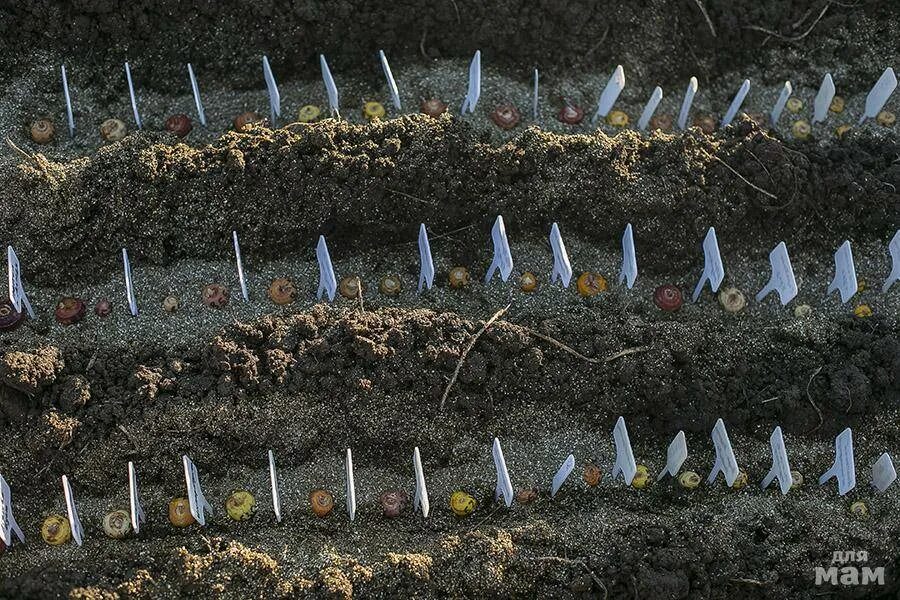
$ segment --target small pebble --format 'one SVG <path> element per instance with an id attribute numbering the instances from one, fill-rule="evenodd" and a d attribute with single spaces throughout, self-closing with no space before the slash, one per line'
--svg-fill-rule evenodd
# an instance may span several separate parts
<path id="1" fill-rule="evenodd" d="M 32 122 L 30 126 L 30 134 L 33 141 L 38 144 L 47 144 L 54 140 L 55 132 L 55 128 L 52 122 L 47 119 L 39 119 Z"/>

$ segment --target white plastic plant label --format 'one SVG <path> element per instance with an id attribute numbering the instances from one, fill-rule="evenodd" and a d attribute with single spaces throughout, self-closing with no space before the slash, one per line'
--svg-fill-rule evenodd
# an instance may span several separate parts
<path id="1" fill-rule="evenodd" d="M 469 67 L 468 84 L 467 93 L 462 104 L 461 110 L 461 114 L 466 114 L 466 112 L 473 113 L 480 97 L 481 85 L 481 53 L 478 49 L 474 55 Z"/>
<path id="2" fill-rule="evenodd" d="M 636 472 L 637 467 L 630 441 L 624 418 L 620 416 L 618 419 L 613 431 L 613 435 L 616 451 L 616 456 L 615 463 L 612 470 L 612 476 L 614 481 L 621 473 L 627 485 L 631 485 Z"/>
<path id="3" fill-rule="evenodd" d="M 18 525 L 13 514 L 12 508 L 11 491 L 5 479 L 0 474 L 0 538 L 8 549 L 13 543 L 13 534 L 14 532 L 20 543 L 25 543 L 25 538 L 24 534 Z"/>
<path id="4" fill-rule="evenodd" d="M 233 245 L 236 259 L 237 271 L 242 294 L 245 301 L 249 300 L 248 291 L 244 275 L 241 252 L 237 232 L 233 230 Z"/>
<path id="5" fill-rule="evenodd" d="M 812 123 L 816 123 L 822 121 L 826 118 L 830 105 L 835 95 L 835 86 L 832 77 L 830 73 L 826 73 L 821 84 L 818 92 L 814 100 L 814 114 L 812 119 Z"/>
<path id="6" fill-rule="evenodd" d="M 756 302 L 760 301 L 773 291 L 777 291 L 782 305 L 786 305 L 798 294 L 798 289 L 785 243 L 782 241 L 771 251 L 769 257 L 772 273 L 769 281 L 766 285 L 756 296 Z"/>
<path id="7" fill-rule="evenodd" d="M 137 129 L 142 129 L 142 124 L 138 108 L 129 62 L 125 62 L 125 70 L 128 88 L 129 88 L 129 94 L 135 122 Z"/>
<path id="8" fill-rule="evenodd" d="M 67 120 L 70 136 L 74 137 L 75 128 L 72 103 L 67 78 L 67 74 L 65 65 L 61 65 L 61 72 L 62 82 L 66 107 Z"/>
<path id="9" fill-rule="evenodd" d="M 262 60 L 262 65 L 265 82 L 269 96 L 272 126 L 274 127 L 276 120 L 281 114 L 280 93 L 267 56 L 263 55 Z"/>
<path id="10" fill-rule="evenodd" d="M 183 455 L 183 462 L 187 493 L 191 513 L 194 518 L 201 526 L 205 526 L 206 514 L 213 515 L 213 511 L 212 507 L 205 497 L 200 484 L 198 471 L 196 466 L 187 455 Z"/>
<path id="11" fill-rule="evenodd" d="M 337 282 L 330 256 L 324 236 L 320 235 L 316 251 L 320 274 L 320 280 L 317 292 L 317 299 L 322 300 L 323 293 L 327 292 L 329 300 L 333 302 L 337 288 Z"/>
<path id="12" fill-rule="evenodd" d="M 733 485 L 739 474 L 739 468 L 723 421 L 720 417 L 713 428 L 711 436 L 714 444 L 716 455 L 715 463 L 707 480 L 707 484 L 712 484 L 720 472 L 724 475 L 726 482 L 729 487 Z"/>
<path id="13" fill-rule="evenodd" d="M 875 118 L 881 110 L 898 85 L 898 80 L 892 68 L 888 66 L 867 96 L 864 113 L 861 117 L 859 123 L 863 123 L 868 118 Z"/>
<path id="14" fill-rule="evenodd" d="M 623 234 L 622 243 L 623 258 L 619 278 L 619 284 L 625 281 L 628 288 L 631 289 L 635 283 L 638 272 L 633 233 L 632 225 L 628 223 Z"/>
<path id="15" fill-rule="evenodd" d="M 698 81 L 695 77 L 691 77 L 685 93 L 677 122 L 679 129 L 684 130 L 687 128 L 687 122 L 694 97 L 698 89 Z"/>
<path id="16" fill-rule="evenodd" d="M 273 451 L 269 448 L 268 453 L 270 484 L 274 514 L 275 512 L 276 522 L 280 523 L 282 519 L 282 510 L 280 494 L 280 486 Z"/>
<path id="17" fill-rule="evenodd" d="M 837 290 L 840 292 L 841 302 L 845 303 L 853 297 L 858 291 L 858 285 L 850 242 L 846 240 L 835 253 L 834 257 L 835 265 L 835 275 L 827 290 L 827 294 L 830 294 Z"/>
<path id="18" fill-rule="evenodd" d="M 356 501 L 355 484 L 353 466 L 352 453 L 350 448 L 346 449 L 345 470 L 345 489 L 348 515 L 351 522 L 355 520 L 356 508 Z"/>
<path id="19" fill-rule="evenodd" d="M 699 281 L 693 293 L 692 298 L 693 303 L 697 301 L 707 281 L 710 283 L 710 287 L 713 292 L 717 292 L 724 278 L 724 269 L 718 244 L 716 233 L 714 227 L 710 227 L 703 242 L 704 260 L 704 268 Z"/>
<path id="20" fill-rule="evenodd" d="M 839 495 L 842 496 L 854 488 L 856 483 L 855 474 L 855 465 L 852 432 L 850 428 L 847 428 L 835 438 L 835 461 L 831 469 L 822 475 L 819 479 L 820 486 L 835 477 L 838 481 L 838 487 Z"/>
<path id="21" fill-rule="evenodd" d="M 889 245 L 889 251 L 892 261 L 892 266 L 891 271 L 884 283 L 881 292 L 886 293 L 891 286 L 898 280 L 900 280 L 900 230 L 897 230 Z"/>
<path id="22" fill-rule="evenodd" d="M 72 537 L 78 546 L 83 546 L 83 528 L 79 518 L 72 488 L 66 475 L 62 475 L 62 482 L 68 518 Z"/>
<path id="23" fill-rule="evenodd" d="M 575 459 L 573 454 L 569 454 L 556 473 L 553 478 L 551 488 L 551 497 L 554 497 L 573 470 L 575 465 Z"/>
<path id="24" fill-rule="evenodd" d="M 129 461 L 128 466 L 129 492 L 130 516 L 132 527 L 136 535 L 140 530 L 140 525 L 146 521 L 146 517 L 140 501 L 138 486 L 138 480 L 135 468 L 133 462 Z"/>
<path id="25" fill-rule="evenodd" d="M 750 83 L 749 79 L 745 79 L 732 101 L 720 125 L 723 128 L 731 124 L 741 107 L 745 98 L 749 91 L 750 87 Z"/>
<path id="26" fill-rule="evenodd" d="M 335 81 L 332 75 L 324 55 L 320 55 L 320 64 L 322 76 L 329 102 L 329 111 L 331 116 L 340 118 L 339 105 L 339 96 Z"/>
<path id="27" fill-rule="evenodd" d="M 597 109 L 593 119 L 594 123 L 600 118 L 605 118 L 611 110 L 625 85 L 625 77 L 623 67 L 619 64 L 611 75 L 599 100 Z"/>
<path id="28" fill-rule="evenodd" d="M 687 457 L 688 453 L 685 435 L 683 431 L 679 431 L 668 447 L 666 469 L 661 472 L 657 477 L 657 481 L 661 480 L 664 476 L 668 475 L 675 478 Z"/>
<path id="29" fill-rule="evenodd" d="M 897 478 L 897 474 L 891 458 L 888 453 L 883 453 L 879 459 L 872 465 L 872 484 L 879 492 L 883 492 L 887 490 Z"/>
<path id="30" fill-rule="evenodd" d="M 663 97 L 663 91 L 661 87 L 657 86 L 652 93 L 650 98 L 644 108 L 638 123 L 638 128 L 643 131 L 646 130 L 650 120 Z"/>
<path id="31" fill-rule="evenodd" d="M 777 477 L 782 494 L 786 495 L 790 489 L 793 482 L 786 449 L 781 428 L 778 426 L 774 430 L 770 437 L 770 444 L 772 455 L 772 467 L 761 483 L 761 488 L 765 490 Z"/>
<path id="32" fill-rule="evenodd" d="M 35 316 L 29 300 L 25 292 L 21 277 L 21 267 L 18 259 L 11 245 L 7 247 L 8 271 L 8 283 L 9 299 L 18 313 L 22 313 L 23 305 L 32 320 Z"/>
<path id="33" fill-rule="evenodd" d="M 778 98 L 770 114 L 771 125 L 776 128 L 781 115 L 786 104 L 792 93 L 792 85 L 790 81 L 786 81 Z"/>
<path id="34" fill-rule="evenodd" d="M 124 247 L 122 250 L 123 265 L 126 287 L 126 292 L 130 313 L 134 316 L 138 316 L 138 309 L 134 291 L 132 275 L 132 271 L 127 251 Z"/>
<path id="35" fill-rule="evenodd" d="M 200 94 L 198 82 L 193 69 L 191 63 L 187 63 L 187 67 L 189 78 L 197 112 L 199 122 L 205 127 L 207 123 L 203 106 Z"/>
<path id="36" fill-rule="evenodd" d="M 425 224 L 421 223 L 419 231 L 418 242 L 420 257 L 420 275 L 418 285 L 418 292 L 421 292 L 424 286 L 428 289 L 432 288 L 435 271 L 429 242 Z"/>
<path id="37" fill-rule="evenodd" d="M 502 217 L 498 215 L 492 228 L 491 234 L 494 248 L 494 253 L 492 262 L 487 272 L 485 279 L 485 284 L 489 283 L 495 272 L 499 269 L 502 281 L 507 281 L 513 269 L 513 262 L 504 223 Z"/>
<path id="38" fill-rule="evenodd" d="M 532 107 L 533 119 L 537 122 L 539 115 L 539 71 L 535 67 L 533 75 L 533 90 Z"/>
<path id="39" fill-rule="evenodd" d="M 415 483 L 414 510 L 420 510 L 424 518 L 429 517 L 430 508 L 430 504 L 424 476 L 424 473 L 418 447 L 415 446 L 413 454 L 413 463 Z"/>
<path id="40" fill-rule="evenodd" d="M 391 70 L 385 54 L 383 50 L 379 50 L 379 56 L 382 68 L 388 87 L 389 92 L 395 109 L 399 111 L 402 110 L 398 87 Z"/>
<path id="41" fill-rule="evenodd" d="M 492 452 L 494 462 L 497 476 L 494 500 L 498 500 L 502 496 L 507 507 L 511 506 L 514 496 L 511 482 L 500 443 L 498 438 L 494 438 Z"/>
<path id="42" fill-rule="evenodd" d="M 568 288 L 573 272 L 565 246 L 562 239 L 558 224 L 554 222 L 552 225 L 550 235 L 550 242 L 553 253 L 553 267 L 551 277 L 551 284 L 559 280 L 562 284 L 564 288 Z"/>

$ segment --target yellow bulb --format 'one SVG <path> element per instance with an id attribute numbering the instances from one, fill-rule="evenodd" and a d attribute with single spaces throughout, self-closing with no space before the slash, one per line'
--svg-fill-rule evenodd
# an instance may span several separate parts
<path id="1" fill-rule="evenodd" d="M 231 494 L 226 501 L 225 505 L 228 516 L 235 521 L 241 521 L 249 519 L 256 511 L 256 504 L 254 496 L 249 492 L 245 490 L 240 490 Z"/>
<path id="2" fill-rule="evenodd" d="M 304 123 L 309 123 L 318 119 L 321 114 L 321 110 L 318 106 L 312 105 L 303 105 L 298 112 L 298 121 Z"/>
<path id="3" fill-rule="evenodd" d="M 71 538 L 71 530 L 69 522 L 67 518 L 57 514 L 46 517 L 41 527 L 41 536 L 46 543 L 52 546 L 58 546 L 68 542 Z"/>
<path id="4" fill-rule="evenodd" d="M 450 502 L 451 510 L 459 517 L 464 517 L 474 512 L 477 505 L 476 499 L 464 491 L 456 491 L 451 495 Z"/>
<path id="5" fill-rule="evenodd" d="M 854 315 L 859 318 L 867 318 L 873 316 L 873 311 L 869 306 L 865 304 L 861 304 L 854 309 Z"/>
<path id="6" fill-rule="evenodd" d="M 799 120 L 793 123 L 791 130 L 794 137 L 798 139 L 804 140 L 808 138 L 811 132 L 811 126 L 807 121 L 803 120 Z"/>
<path id="7" fill-rule="evenodd" d="M 625 127 L 628 125 L 629 121 L 628 115 L 624 112 L 619 110 L 612 110 L 606 117 L 606 123 L 614 127 Z"/>
<path id="8" fill-rule="evenodd" d="M 383 118 L 386 113 L 384 106 L 380 103 L 373 101 L 369 101 L 364 104 L 363 111 L 363 115 L 367 120 L 371 121 Z"/>
<path id="9" fill-rule="evenodd" d="M 642 489 L 648 486 L 650 480 L 649 471 L 647 467 L 643 465 L 637 465 L 636 473 L 631 483 L 632 487 L 638 489 Z"/>

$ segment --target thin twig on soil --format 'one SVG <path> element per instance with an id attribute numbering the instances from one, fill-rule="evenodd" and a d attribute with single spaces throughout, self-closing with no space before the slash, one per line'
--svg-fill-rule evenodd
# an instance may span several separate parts
<path id="1" fill-rule="evenodd" d="M 650 350 L 651 346 L 639 346 L 625 349 L 619 352 L 613 354 L 603 359 L 589 357 L 560 341 L 547 335 L 538 332 L 523 325 L 508 323 L 510 325 L 521 330 L 526 333 L 549 343 L 555 347 L 580 359 L 593 364 L 602 364 L 611 362 L 621 357 Z"/>
<path id="2" fill-rule="evenodd" d="M 730 581 L 736 583 L 742 583 L 752 585 L 761 586 L 765 586 L 770 583 L 762 581 L 753 579 L 745 578 L 731 578 Z"/>
<path id="3" fill-rule="evenodd" d="M 385 190 L 389 192 L 397 194 L 427 205 L 435 205 L 435 203 L 424 200 L 413 195 L 402 191 L 386 187 Z"/>
<path id="4" fill-rule="evenodd" d="M 6 137 L 6 143 L 14 150 L 27 159 L 33 161 L 40 166 L 40 164 L 35 156 L 25 151 L 18 146 L 8 137 Z"/>
<path id="5" fill-rule="evenodd" d="M 812 398 L 810 392 L 810 386 L 814 378 L 820 373 L 824 366 L 821 366 L 815 370 L 809 379 L 806 388 L 806 392 L 808 400 L 815 410 L 819 419 L 819 424 L 808 432 L 807 434 L 817 431 L 824 423 L 824 419 L 821 411 Z"/>
<path id="6" fill-rule="evenodd" d="M 585 561 L 578 559 L 572 559 L 563 557 L 549 556 L 541 556 L 537 557 L 525 557 L 525 560 L 529 560 L 545 562 L 556 562 L 568 565 L 572 565 L 581 567 L 587 571 L 593 582 L 603 590 L 604 596 L 603 595 L 604 600 L 608 597 L 608 591 L 604 583 L 586 563 Z"/>
<path id="7" fill-rule="evenodd" d="M 362 284 L 361 280 L 357 275 L 356 279 L 357 289 L 357 296 L 359 303 L 359 307 L 360 313 L 365 313 L 363 302 L 362 291 Z"/>
<path id="8" fill-rule="evenodd" d="M 439 412 L 443 412 L 446 400 L 452 388 L 458 377 L 460 371 L 465 360 L 477 341 L 484 332 L 500 317 L 510 308 L 511 303 L 498 311 L 487 321 L 484 324 L 478 332 L 471 338 L 469 343 L 461 355 L 453 374 L 444 392 L 439 405 Z"/>
<path id="9" fill-rule="evenodd" d="M 718 37 L 717 36 L 715 29 L 707 11 L 704 5 L 701 0 L 694 0 L 695 4 L 697 5 L 706 21 L 711 33 L 714 38 Z"/>
<path id="10" fill-rule="evenodd" d="M 135 439 L 131 433 L 126 429 L 124 425 L 118 423 L 118 428 L 123 432 L 134 448 L 135 454 L 139 454 L 139 448 L 137 443 Z"/>
<path id="11" fill-rule="evenodd" d="M 591 54 L 604 43 L 610 30 L 611 26 L 608 25 L 604 31 L 604 32 L 600 38 L 593 46 L 589 48 L 585 54 L 587 57 Z"/>
<path id="12" fill-rule="evenodd" d="M 419 46 L 420 52 L 425 59 L 429 58 L 425 50 L 425 43 L 427 35 L 427 30 L 428 28 L 427 23 L 423 29 L 422 37 L 421 37 Z"/>
<path id="13" fill-rule="evenodd" d="M 709 154 L 709 156 L 723 165 L 748 185 L 757 191 L 777 201 L 777 196 L 759 187 L 751 182 L 723 160 L 714 154 Z"/>
<path id="14" fill-rule="evenodd" d="M 652 348 L 649 346 L 638 346 L 625 349 L 610 356 L 604 359 L 604 362 L 607 363 L 611 362 L 617 359 L 628 355 L 645 352 L 650 350 Z"/>
<path id="15" fill-rule="evenodd" d="M 830 2 L 826 4 L 815 20 L 806 31 L 798 36 L 785 36 L 769 29 L 754 25 L 745 26 L 744 29 L 746 29 L 760 32 L 787 42 L 794 42 L 799 41 L 808 36 L 818 23 L 824 16 L 830 6 Z"/>

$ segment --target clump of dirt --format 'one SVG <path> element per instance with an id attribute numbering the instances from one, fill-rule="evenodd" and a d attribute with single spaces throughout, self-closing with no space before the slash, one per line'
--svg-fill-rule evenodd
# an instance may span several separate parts
<path id="1" fill-rule="evenodd" d="M 863 133 L 836 144 L 792 146 L 762 131 L 746 118 L 722 136 L 710 137 L 695 129 L 680 135 L 656 134 L 648 139 L 636 132 L 562 136 L 530 128 L 500 148 L 482 142 L 470 126 L 446 115 L 438 121 L 418 114 L 364 127 L 334 120 L 310 125 L 299 124 L 275 131 L 258 128 L 247 134 L 230 133 L 202 149 L 164 143 L 158 134 L 138 134 L 61 167 L 62 176 L 50 183 L 44 171 L 26 162 L 0 176 L 0 236 L 12 242 L 21 256 L 30 282 L 55 283 L 89 279 L 121 268 L 118 254 L 107 249 L 127 247 L 133 260 L 163 265 L 182 258 L 227 258 L 232 228 L 240 229 L 243 249 L 265 259 L 296 252 L 298 242 L 311 246 L 321 233 L 345 251 L 371 247 L 387 239 L 414 239 L 420 222 L 447 231 L 503 213 L 509 232 L 546 232 L 555 220 L 599 243 L 616 244 L 627 221 L 641 224 L 635 230 L 636 241 L 659 250 L 642 261 L 643 270 L 685 270 L 696 255 L 696 243 L 710 226 L 753 258 L 765 255 L 774 236 L 792 239 L 792 248 L 828 253 L 848 236 L 890 237 L 897 222 L 900 176 L 895 160 L 900 151 L 895 138 L 875 142 Z"/>

